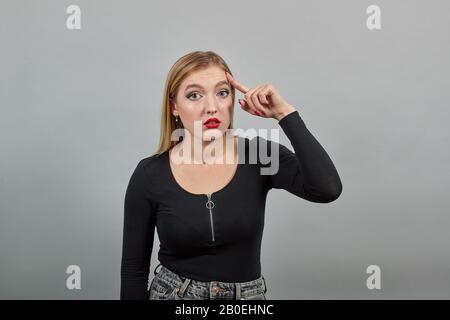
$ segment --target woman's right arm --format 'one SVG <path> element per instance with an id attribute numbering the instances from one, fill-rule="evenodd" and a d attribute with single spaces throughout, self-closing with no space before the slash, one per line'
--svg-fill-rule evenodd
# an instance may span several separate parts
<path id="1" fill-rule="evenodd" d="M 124 207 L 123 241 L 122 248 L 120 300 L 148 300 L 149 293 L 147 289 L 151 255 L 153 246 L 154 232 L 156 221 L 156 215 L 152 205 L 148 190 L 149 182 L 149 177 L 143 162 L 142 159 L 135 169 L 129 181 L 125 196 Z"/>

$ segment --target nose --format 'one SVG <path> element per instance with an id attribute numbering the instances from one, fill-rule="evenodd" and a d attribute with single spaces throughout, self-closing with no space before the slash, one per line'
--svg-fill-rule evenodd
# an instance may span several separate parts
<path id="1" fill-rule="evenodd" d="M 216 101 L 215 103 L 214 98 L 209 98 L 211 99 L 207 100 L 206 113 L 209 114 L 214 114 L 218 111 L 216 105 Z"/>

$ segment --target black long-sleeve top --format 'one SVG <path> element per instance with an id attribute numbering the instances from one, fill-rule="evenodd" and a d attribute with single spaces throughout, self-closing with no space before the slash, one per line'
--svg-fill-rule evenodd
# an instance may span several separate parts
<path id="1" fill-rule="evenodd" d="M 297 111 L 292 111 L 278 122 L 294 148 L 295 153 L 280 143 L 258 136 L 250 138 L 238 136 L 238 165 L 232 180 L 223 188 L 211 194 L 193 194 L 182 188 L 175 179 L 170 167 L 169 150 L 145 158 L 140 161 L 132 174 L 125 194 L 120 299 L 149 299 L 148 283 L 150 270 L 150 260 L 153 247 L 155 226 L 160 240 L 158 260 L 171 270 L 183 276 L 202 281 L 244 282 L 253 280 L 261 276 L 260 253 L 264 224 L 266 197 L 270 188 L 283 189 L 310 202 L 327 203 L 338 198 L 342 191 L 341 180 L 330 157 L 310 132 Z M 273 151 L 275 156 L 278 145 L 278 167 L 276 173 L 274 164 L 267 163 L 259 153 L 261 146 L 266 148 L 261 152 L 271 158 Z M 252 147 L 259 151 L 256 160 L 248 156 Z M 270 172 L 262 173 L 263 167 Z"/>

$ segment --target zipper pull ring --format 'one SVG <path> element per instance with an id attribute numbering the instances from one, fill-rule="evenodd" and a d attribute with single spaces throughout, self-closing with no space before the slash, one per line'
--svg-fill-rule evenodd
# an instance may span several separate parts
<path id="1" fill-rule="evenodd" d="M 211 199 L 211 194 L 207 194 L 208 198 L 208 200 L 206 204 L 206 207 L 211 210 L 212 209 L 213 209 L 215 205 L 213 201 Z"/>

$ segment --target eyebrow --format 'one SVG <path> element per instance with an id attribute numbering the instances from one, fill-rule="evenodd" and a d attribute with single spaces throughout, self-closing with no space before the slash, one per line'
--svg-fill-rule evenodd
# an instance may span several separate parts
<path id="1" fill-rule="evenodd" d="M 186 86 L 185 91 L 192 87 L 203 88 L 201 85 L 197 84 L 193 83 L 195 84 L 190 84 Z M 226 80 L 224 80 L 219 82 L 214 86 L 216 87 L 221 86 L 219 85 L 225 84 L 229 85 L 228 81 Z"/>

